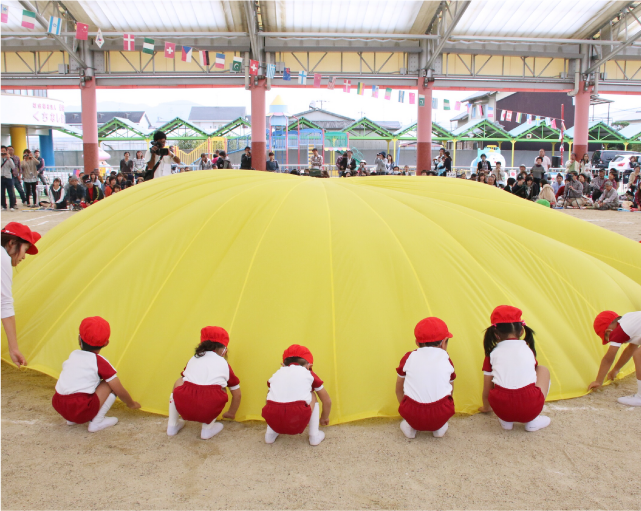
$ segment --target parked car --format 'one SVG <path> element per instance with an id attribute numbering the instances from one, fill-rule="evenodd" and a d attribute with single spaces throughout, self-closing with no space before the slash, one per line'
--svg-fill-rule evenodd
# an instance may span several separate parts
<path id="1" fill-rule="evenodd" d="M 606 169 L 609 168 L 609 164 L 616 156 L 621 155 L 637 155 L 638 153 L 634 151 L 610 150 L 597 150 L 593 152 L 592 158 L 592 162 L 593 168 L 599 169 L 600 168 Z"/>
<path id="2" fill-rule="evenodd" d="M 608 165 L 608 169 L 614 169 L 619 172 L 631 170 L 633 168 L 630 164 L 631 157 L 636 157 L 637 161 L 641 161 L 641 153 L 633 153 L 631 154 L 619 154 L 612 159 Z"/>

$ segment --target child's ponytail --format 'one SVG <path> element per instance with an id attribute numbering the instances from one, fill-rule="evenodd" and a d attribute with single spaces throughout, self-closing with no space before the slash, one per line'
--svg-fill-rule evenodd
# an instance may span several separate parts
<path id="1" fill-rule="evenodd" d="M 525 335 L 524 340 L 528 345 L 536 357 L 536 353 L 534 337 L 534 333 L 535 333 L 531 328 L 526 325 L 522 325 L 525 332 Z"/>
<path id="2" fill-rule="evenodd" d="M 484 347 L 485 355 L 489 357 L 492 350 L 496 347 L 497 343 L 497 337 L 498 333 L 495 325 L 492 325 L 485 330 L 483 342 Z"/>

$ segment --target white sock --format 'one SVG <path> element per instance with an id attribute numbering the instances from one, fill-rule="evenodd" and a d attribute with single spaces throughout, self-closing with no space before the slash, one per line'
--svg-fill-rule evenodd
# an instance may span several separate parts
<path id="1" fill-rule="evenodd" d="M 637 394 L 639 396 L 641 396 L 641 380 L 637 380 L 638 389 Z"/>
<path id="2" fill-rule="evenodd" d="M 274 431 L 270 426 L 267 426 L 267 429 L 265 435 L 265 441 L 267 444 L 271 444 L 275 442 L 275 441 L 279 435 L 279 434 Z"/>
<path id="3" fill-rule="evenodd" d="M 504 430 L 512 430 L 513 428 L 513 422 L 510 422 L 504 421 L 500 418 L 498 419 L 501 425 Z"/>
<path id="4" fill-rule="evenodd" d="M 118 419 L 114 417 L 104 417 L 116 400 L 116 394 L 111 393 L 104 402 L 98 413 L 93 420 L 89 422 L 88 431 L 94 433 L 115 425 L 118 423 Z"/>
<path id="5" fill-rule="evenodd" d="M 107 413 L 114 403 L 116 399 L 116 394 L 110 393 L 100 409 L 98 413 L 91 422 L 98 422 L 102 421 L 105 417 L 106 413 Z"/>
<path id="6" fill-rule="evenodd" d="M 170 394 L 169 407 L 169 416 L 168 421 L 167 432 L 168 436 L 173 436 L 177 434 L 184 426 L 184 421 L 181 420 L 178 412 L 174 404 L 173 393 Z"/>
<path id="7" fill-rule="evenodd" d="M 413 429 L 406 420 L 403 420 L 400 424 L 400 428 L 403 433 L 406 437 L 410 439 L 414 439 L 416 437 L 417 431 L 418 430 Z"/>
<path id="8" fill-rule="evenodd" d="M 221 431 L 225 426 L 221 423 L 216 422 L 215 418 L 210 424 L 203 423 L 201 429 L 201 439 L 206 440 L 213 437 Z"/>
<path id="9" fill-rule="evenodd" d="M 311 445 L 315 446 L 321 443 L 325 437 L 324 432 L 320 431 L 320 407 L 318 403 L 315 403 L 314 409 L 313 409 L 309 424 L 309 441 Z"/>
<path id="10" fill-rule="evenodd" d="M 449 428 L 448 423 L 445 423 L 445 425 L 441 427 L 441 428 L 437 430 L 432 432 L 434 437 L 439 438 L 443 437 Z"/>

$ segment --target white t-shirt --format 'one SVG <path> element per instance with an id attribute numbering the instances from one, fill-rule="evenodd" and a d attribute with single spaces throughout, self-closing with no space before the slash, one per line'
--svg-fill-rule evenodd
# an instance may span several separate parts
<path id="1" fill-rule="evenodd" d="M 641 310 L 636 312 L 631 312 L 623 315 L 618 323 L 622 330 L 629 338 L 628 343 L 632 344 L 641 345 Z M 623 344 L 611 341 L 609 346 L 615 346 L 619 347 Z M 610 338 L 616 338 L 612 332 Z"/>
<path id="2" fill-rule="evenodd" d="M 218 385 L 224 388 L 228 386 L 230 390 L 235 390 L 240 387 L 238 379 L 226 360 L 213 351 L 206 351 L 202 357 L 192 357 L 187 364 L 182 374 L 184 381 L 199 385 Z"/>
<path id="3" fill-rule="evenodd" d="M 12 283 L 13 271 L 11 262 L 11 258 L 4 247 L 2 247 L 1 254 L 1 317 L 2 319 L 15 316 L 14 305 L 12 294 Z"/>
<path id="4" fill-rule="evenodd" d="M 281 367 L 268 381 L 269 391 L 266 400 L 281 403 L 286 403 L 300 401 L 304 401 L 309 405 L 312 399 L 311 392 L 323 389 L 323 381 L 316 374 L 302 366 L 294 364 L 285 367 Z"/>
<path id="5" fill-rule="evenodd" d="M 154 179 L 172 174 L 171 165 L 175 163 L 170 155 L 165 155 L 167 156 L 163 156 L 161 162 L 158 167 L 154 173 Z M 149 162 L 152 154 L 150 150 L 147 150 L 145 156 L 145 162 Z"/>
<path id="6" fill-rule="evenodd" d="M 93 394 L 102 380 L 108 382 L 114 379 L 117 375 L 116 371 L 106 359 L 100 355 L 89 351 L 75 350 L 63 364 L 61 373 L 57 383 L 55 389 L 58 394 L 65 395 L 80 393 Z"/>
<path id="7" fill-rule="evenodd" d="M 447 351 L 440 348 L 424 347 L 407 353 L 401 360 L 397 373 L 399 377 L 405 378 L 404 385 L 404 394 L 413 400 L 420 403 L 432 403 L 452 394 L 452 382 L 456 377 L 455 370 Z"/>
<path id="8" fill-rule="evenodd" d="M 507 389 L 520 389 L 536 382 L 536 367 L 538 363 L 532 351 L 525 341 L 516 339 L 510 339 L 498 343 L 491 353 L 489 357 L 486 357 L 483 366 L 483 371 L 485 375 L 492 375 L 494 384 Z"/>

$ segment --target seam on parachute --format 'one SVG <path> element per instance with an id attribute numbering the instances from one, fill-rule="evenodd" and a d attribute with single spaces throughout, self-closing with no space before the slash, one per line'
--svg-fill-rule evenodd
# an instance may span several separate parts
<path id="1" fill-rule="evenodd" d="M 239 307 L 243 297 L 247 282 L 257 254 L 263 240 L 275 217 L 293 190 L 307 182 L 304 181 L 292 187 L 283 198 L 265 227 L 263 232 L 257 245 L 247 270 L 247 272 L 238 300 L 229 328 L 230 335 L 233 328 Z"/>
<path id="2" fill-rule="evenodd" d="M 331 215 L 327 191 L 328 182 L 327 184 L 323 183 L 323 187 L 325 194 L 328 218 L 329 257 L 330 272 L 331 294 L 332 316 L 332 337 L 334 365 L 334 381 L 336 392 L 336 407 L 341 417 L 341 404 L 338 389 L 338 371 L 336 349 L 336 322 L 335 299 L 334 274 L 333 269 L 332 240 Z"/>
<path id="3" fill-rule="evenodd" d="M 427 299 L 425 291 L 416 271 L 416 269 L 403 245 L 398 238 L 386 220 L 366 201 L 352 190 L 347 187 L 345 189 L 349 191 L 362 202 L 372 211 L 375 213 L 384 224 L 392 235 L 398 244 L 406 258 L 415 276 L 416 281 L 422 294 L 428 310 L 429 315 L 432 316 L 431 308 Z"/>

